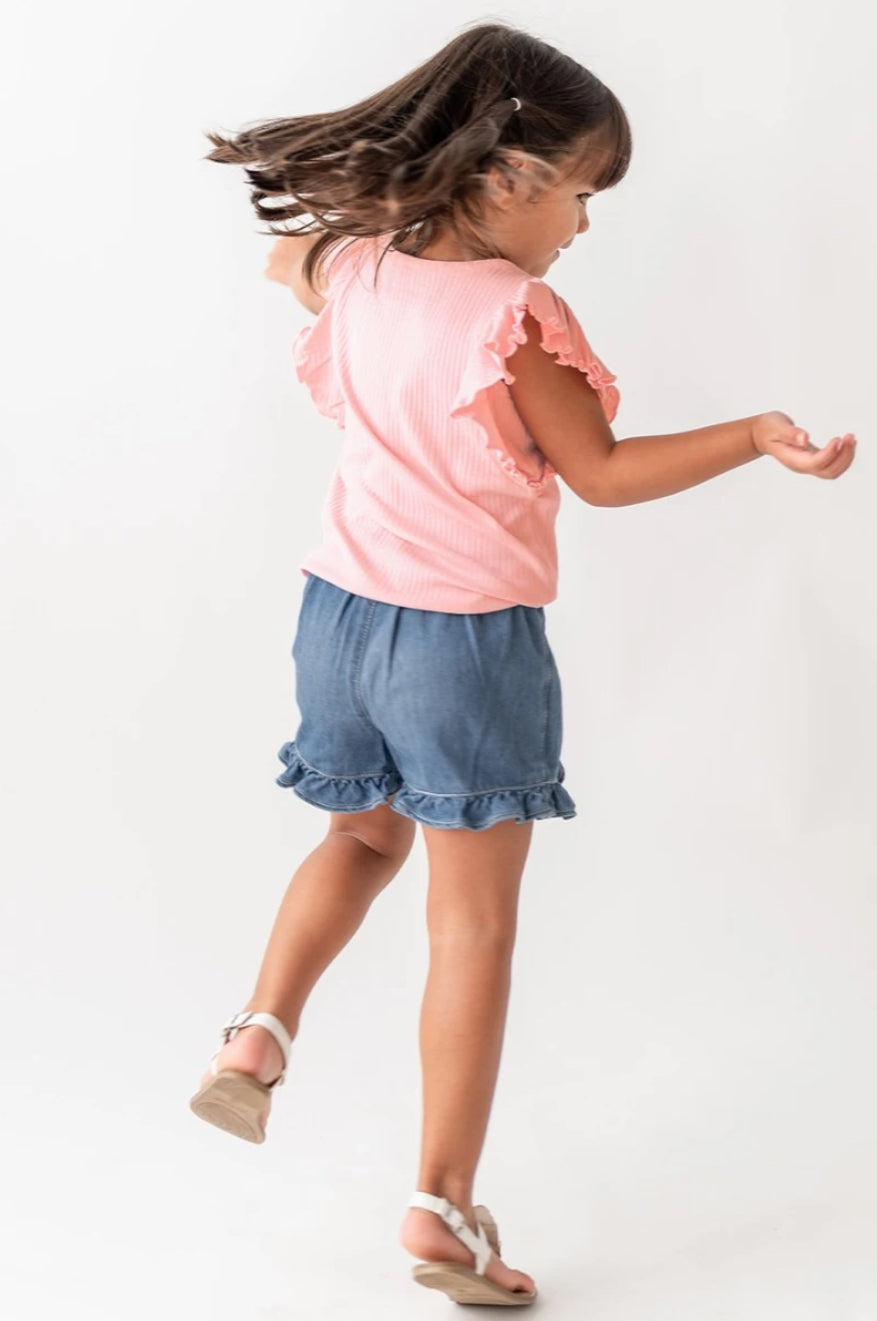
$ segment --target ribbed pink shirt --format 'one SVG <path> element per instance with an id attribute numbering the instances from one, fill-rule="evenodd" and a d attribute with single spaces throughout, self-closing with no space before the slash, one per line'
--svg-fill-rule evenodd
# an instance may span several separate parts
<path id="1" fill-rule="evenodd" d="M 568 304 L 545 283 L 508 260 L 436 261 L 387 249 L 374 286 L 375 267 L 390 237 L 349 239 L 326 260 L 327 304 L 293 342 L 296 375 L 308 388 L 318 410 L 345 432 L 322 512 L 322 543 L 307 554 L 298 568 L 360 595 L 397 605 L 455 613 L 487 612 L 518 604 L 542 606 L 556 599 L 558 577 L 555 522 L 561 496 L 556 475 L 525 428 L 506 387 L 515 380 L 504 361 L 526 337 L 521 325 L 526 308 L 542 323 L 542 347 L 587 375 L 611 423 L 620 401 L 613 376 L 595 355 Z"/>

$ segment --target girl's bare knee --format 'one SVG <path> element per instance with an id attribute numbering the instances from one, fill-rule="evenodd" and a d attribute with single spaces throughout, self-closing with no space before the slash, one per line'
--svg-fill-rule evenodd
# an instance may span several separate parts
<path id="1" fill-rule="evenodd" d="M 366 811 L 355 813 L 331 813 L 327 834 L 342 833 L 353 835 L 377 852 L 398 859 L 400 865 L 409 855 L 416 833 L 416 826 L 414 821 L 392 810 L 391 805 L 394 794 L 387 800 Z"/>

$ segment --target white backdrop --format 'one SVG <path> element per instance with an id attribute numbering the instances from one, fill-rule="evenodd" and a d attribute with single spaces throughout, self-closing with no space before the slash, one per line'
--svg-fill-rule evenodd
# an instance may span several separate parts
<path id="1" fill-rule="evenodd" d="M 7 20 L 3 194 L 7 384 L 2 398 L 3 662 L 2 1161 L 4 1313 L 13 1321 L 170 1321 L 438 1315 L 448 1301 L 418 1290 L 396 1234 L 416 1179 L 420 1113 L 417 1025 L 427 959 L 423 841 L 313 993 L 261 1148 L 196 1121 L 187 1107 L 225 1020 L 249 995 L 273 916 L 292 871 L 323 836 L 328 816 L 275 785 L 278 746 L 296 732 L 291 649 L 303 580 L 296 565 L 318 538 L 320 509 L 341 439 L 294 378 L 290 342 L 311 315 L 261 272 L 272 240 L 259 234 L 242 170 L 206 162 L 206 130 L 345 106 L 402 75 L 472 21 L 503 17 L 568 51 L 616 90 L 633 121 L 634 161 L 624 184 L 590 203 L 591 228 L 547 277 L 572 306 L 622 391 L 615 436 L 677 431 L 779 407 L 823 444 L 836 432 L 857 432 L 859 456 L 836 483 L 798 476 L 766 457 L 682 494 L 623 509 L 589 508 L 564 487 L 559 521 L 560 593 L 545 613 L 565 697 L 563 759 L 578 818 L 536 824 L 522 894 L 509 1021 L 493 1114 L 474 1194 L 497 1215 L 507 1264 L 531 1273 L 557 1321 L 873 1321 L 877 1314 L 876 1000 L 874 399 L 875 213 L 873 32 L 860 5 L 743 0 L 730 10 L 685 1 L 420 8 L 399 4 L 159 4 L 36 6 Z"/>

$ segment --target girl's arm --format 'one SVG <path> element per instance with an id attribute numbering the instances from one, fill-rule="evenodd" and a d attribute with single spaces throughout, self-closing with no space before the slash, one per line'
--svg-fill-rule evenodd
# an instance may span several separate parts
<path id="1" fill-rule="evenodd" d="M 684 490 L 711 479 L 761 456 L 754 442 L 753 428 L 760 414 L 678 433 L 631 437 L 615 443 L 607 457 L 602 474 L 603 497 L 599 502 L 608 506 L 621 506 L 655 499 Z"/>
<path id="2" fill-rule="evenodd" d="M 811 445 L 806 431 L 796 427 L 788 415 L 775 410 L 679 433 L 616 439 L 607 421 L 598 394 L 579 369 L 561 364 L 540 346 L 541 323 L 527 311 L 522 323 L 528 337 L 507 360 L 515 379 L 509 386 L 513 402 L 536 446 L 568 486 L 581 500 L 596 506 L 619 507 L 647 501 L 683 491 L 768 453 L 795 472 L 831 479 L 841 474 L 850 465 L 856 444 L 852 436 L 834 438 L 821 450 Z"/>
<path id="3" fill-rule="evenodd" d="M 327 301 L 305 281 L 302 272 L 302 264 L 307 253 L 312 245 L 320 235 L 316 232 L 311 234 L 283 236 L 277 240 L 270 251 L 264 272 L 265 276 L 290 287 L 298 300 L 312 312 L 319 313 Z"/>

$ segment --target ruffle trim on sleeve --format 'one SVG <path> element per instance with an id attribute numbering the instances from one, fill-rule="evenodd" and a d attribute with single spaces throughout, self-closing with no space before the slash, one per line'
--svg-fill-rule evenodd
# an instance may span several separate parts
<path id="1" fill-rule="evenodd" d="M 557 361 L 583 372 L 599 396 L 607 421 L 612 422 L 618 410 L 620 395 L 614 384 L 616 378 L 594 352 L 570 307 L 552 288 L 537 277 L 530 277 L 521 283 L 498 308 L 483 340 L 478 346 L 466 372 L 452 410 L 452 416 L 468 416 L 479 422 L 479 395 L 500 380 L 508 385 L 516 380 L 506 361 L 528 337 L 522 325 L 527 309 L 542 324 L 541 347 L 550 353 L 558 355 Z M 488 437 L 488 449 L 513 479 L 528 488 L 541 489 L 557 471 L 546 460 L 541 477 L 533 477 L 524 472 L 508 452 Z"/>
<path id="2" fill-rule="evenodd" d="M 334 421 L 337 427 L 343 430 L 345 425 L 345 401 L 334 369 L 331 336 L 332 303 L 330 299 L 321 310 L 314 322 L 305 326 L 294 339 L 292 349 L 297 379 L 306 386 L 315 405 L 320 413 Z"/>
<path id="3" fill-rule="evenodd" d="M 371 254 L 368 238 L 358 237 L 352 239 L 348 236 L 330 251 L 326 258 L 323 270 L 326 287 L 323 295 L 325 302 L 315 320 L 303 328 L 293 342 L 293 355 L 297 377 L 308 389 L 314 403 L 320 413 L 334 421 L 337 427 L 343 430 L 345 426 L 345 402 L 333 365 L 332 324 L 334 303 L 342 286 L 360 271 L 362 258 Z"/>

